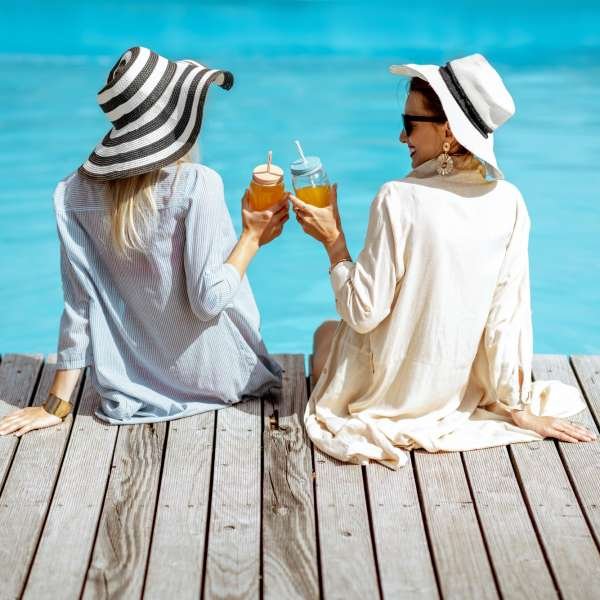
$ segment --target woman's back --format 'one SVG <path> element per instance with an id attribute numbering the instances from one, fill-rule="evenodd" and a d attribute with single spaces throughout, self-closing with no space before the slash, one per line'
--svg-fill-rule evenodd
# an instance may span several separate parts
<path id="1" fill-rule="evenodd" d="M 410 236 L 402 250 L 405 254 L 405 270 L 391 318 L 400 320 L 394 326 L 405 332 L 414 329 L 414 337 L 400 336 L 406 346 L 395 349 L 422 362 L 447 364 L 456 367 L 467 367 L 472 363 L 488 314 L 506 250 L 515 226 L 518 205 L 527 213 L 526 207 L 517 188 L 506 181 L 487 181 L 475 171 L 459 171 L 444 177 L 430 173 L 427 178 L 411 177 L 390 184 L 397 199 L 394 208 L 406 214 L 397 217 L 410 223 Z M 521 258 L 527 262 L 526 246 Z M 414 314 L 419 314 L 422 318 L 415 320 Z"/>
<path id="2" fill-rule="evenodd" d="M 529 215 L 518 189 L 506 181 L 486 181 L 477 171 L 459 171 L 441 178 L 435 171 L 436 161 L 429 161 L 413 170 L 406 178 L 383 184 L 372 204 L 365 245 L 355 263 L 343 262 L 331 273 L 338 311 L 343 319 L 333 339 L 331 353 L 310 398 L 316 412 L 306 411 L 305 422 L 312 440 L 323 450 L 343 460 L 361 459 L 368 453 L 396 467 L 406 459 L 396 445 L 422 447 L 430 451 L 444 448 L 443 433 L 460 430 L 459 424 L 467 419 L 479 402 L 500 393 L 507 402 L 517 401 L 518 390 L 502 388 L 512 381 L 512 366 L 526 363 L 531 339 L 527 242 L 529 233 Z M 501 424 L 493 435 L 488 423 L 481 431 L 474 426 L 464 439 L 465 446 L 508 439 Z M 327 431 L 336 431 L 335 442 Z"/>
<path id="3" fill-rule="evenodd" d="M 224 199 L 222 181 L 216 172 L 203 165 L 184 163 L 163 168 L 152 192 L 157 211 L 143 237 L 148 251 L 130 253 L 130 259 L 114 251 L 110 235 L 110 201 L 105 184 L 74 173 L 57 185 L 54 202 L 61 245 L 63 277 L 66 299 L 59 344 L 58 368 L 71 368 L 93 363 L 92 380 L 101 396 L 104 415 L 96 413 L 100 418 L 113 418 L 120 423 L 165 420 L 198 412 L 236 401 L 243 394 L 251 395 L 278 381 L 279 366 L 269 358 L 259 333 L 259 314 L 247 278 L 241 278 L 233 265 L 223 264 L 237 240 Z"/>

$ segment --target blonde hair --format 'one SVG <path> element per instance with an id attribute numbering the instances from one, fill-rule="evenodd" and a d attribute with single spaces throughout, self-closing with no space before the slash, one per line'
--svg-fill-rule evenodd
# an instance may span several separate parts
<path id="1" fill-rule="evenodd" d="M 463 170 L 477 170 L 484 179 L 487 173 L 487 169 L 480 159 L 478 159 L 472 152 L 468 151 L 466 153 L 457 155 L 451 155 L 455 164 L 456 168 Z"/>
<path id="2" fill-rule="evenodd" d="M 144 240 L 144 233 L 151 229 L 152 223 L 158 212 L 152 189 L 157 182 L 161 172 L 160 168 L 147 173 L 107 181 L 107 193 L 110 204 L 110 222 L 111 238 L 114 250 L 119 254 L 126 256 L 130 250 L 145 251 L 147 240 Z M 177 165 L 176 178 L 181 164 L 187 162 L 194 162 L 196 149 L 194 145 L 188 152 L 173 163 Z"/>

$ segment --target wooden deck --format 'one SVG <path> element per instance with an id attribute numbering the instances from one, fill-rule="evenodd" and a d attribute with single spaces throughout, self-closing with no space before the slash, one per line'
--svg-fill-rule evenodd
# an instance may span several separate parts
<path id="1" fill-rule="evenodd" d="M 386 599 L 600 598 L 600 442 L 571 444 L 549 440 L 473 451 L 431 454 L 413 450 L 410 463 L 396 473 L 376 463 L 364 467 L 337 462 L 310 446 L 301 421 L 308 394 L 303 355 L 278 356 L 286 371 L 282 397 L 242 403 L 225 409 L 165 423 L 117 427 L 101 422 L 92 413 L 99 400 L 84 373 L 78 384 L 76 412 L 57 427 L 31 432 L 21 437 L 0 436 L 0 599 L 149 598 L 176 600 L 191 598 L 303 598 Z M 0 414 L 45 400 L 54 372 L 54 356 L 6 354 L 0 361 Z M 579 420 L 596 432 L 600 416 L 600 356 L 535 356 L 534 376 L 581 385 L 590 408 Z"/>

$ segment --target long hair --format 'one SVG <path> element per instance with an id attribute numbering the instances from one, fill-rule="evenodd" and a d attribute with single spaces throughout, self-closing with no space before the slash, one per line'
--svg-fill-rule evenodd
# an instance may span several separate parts
<path id="1" fill-rule="evenodd" d="M 159 178 L 161 170 L 160 168 L 147 173 L 107 181 L 107 193 L 110 205 L 110 220 L 111 238 L 114 250 L 120 255 L 127 255 L 130 250 L 139 251 L 144 251 L 146 247 L 144 232 L 149 230 L 157 213 L 156 203 L 152 191 Z M 175 177 L 177 177 L 180 165 L 185 162 L 193 162 L 196 158 L 196 147 L 192 146 L 188 153 L 175 161 L 177 168 Z"/>
<path id="2" fill-rule="evenodd" d="M 421 94 L 424 100 L 425 107 L 436 115 L 446 117 L 442 104 L 436 93 L 427 81 L 418 77 L 412 77 L 408 83 L 408 93 L 413 92 L 417 92 Z M 453 158 L 457 167 L 462 169 L 471 170 L 478 170 L 484 178 L 487 171 L 483 163 L 468 150 L 457 141 L 456 143 L 457 147 L 452 153 Z"/>

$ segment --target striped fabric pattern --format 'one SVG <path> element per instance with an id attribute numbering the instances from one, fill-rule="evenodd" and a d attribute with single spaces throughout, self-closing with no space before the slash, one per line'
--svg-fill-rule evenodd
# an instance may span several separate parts
<path id="1" fill-rule="evenodd" d="M 64 296 L 57 351 L 57 369 L 90 368 L 91 380 L 102 401 L 95 415 L 112 424 L 166 421 L 230 405 L 246 397 L 257 396 L 281 384 L 282 367 L 269 355 L 260 334 L 260 317 L 249 282 L 225 261 L 238 238 L 225 203 L 221 177 L 206 166 L 190 163 L 166 166 L 152 192 L 158 209 L 156 218 L 142 235 L 148 247 L 147 253 L 131 252 L 129 260 L 116 254 L 111 245 L 109 204 L 103 183 L 73 173 L 58 183 L 54 195 L 54 208 L 60 245 L 61 273 Z"/>
<path id="2" fill-rule="evenodd" d="M 135 47 L 126 51 L 115 64 L 109 73 L 106 85 L 98 92 L 97 101 L 113 126 L 79 170 L 89 177 L 104 181 L 144 173 L 170 164 L 187 152 L 196 141 L 202 124 L 204 102 L 211 83 L 215 83 L 226 90 L 233 86 L 233 75 L 227 71 L 210 69 L 198 62 L 191 60 L 171 61 L 144 47 Z"/>

